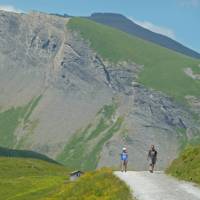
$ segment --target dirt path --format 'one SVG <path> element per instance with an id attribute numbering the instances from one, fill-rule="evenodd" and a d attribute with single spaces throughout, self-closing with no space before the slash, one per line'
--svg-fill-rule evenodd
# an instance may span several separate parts
<path id="1" fill-rule="evenodd" d="M 138 200 L 200 200 L 200 188 L 191 183 L 183 182 L 185 181 L 180 181 L 166 175 L 162 172 L 156 172 L 153 174 L 149 174 L 151 173 L 144 171 L 140 172 L 130 171 L 126 173 L 119 172 L 115 172 L 115 176 L 116 174 L 120 179 L 124 181 L 129 185 L 132 190 L 134 195 L 137 199 Z"/>

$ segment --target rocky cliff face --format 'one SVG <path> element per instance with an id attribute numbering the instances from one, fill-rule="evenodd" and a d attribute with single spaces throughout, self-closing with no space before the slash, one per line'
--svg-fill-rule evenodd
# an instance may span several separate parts
<path id="1" fill-rule="evenodd" d="M 178 104 L 168 97 L 157 91 L 150 90 L 137 83 L 137 77 L 142 67 L 134 63 L 125 62 L 114 65 L 103 60 L 91 49 L 88 41 L 84 41 L 78 33 L 68 30 L 66 25 L 69 19 L 38 13 L 32 13 L 27 15 L 11 13 L 0 11 L 0 129 L 0 136 L 4 138 L 0 143 L 1 146 L 35 150 L 65 163 L 69 162 L 73 163 L 72 167 L 79 167 L 80 160 L 87 158 L 93 167 L 108 166 L 119 167 L 119 154 L 123 145 L 128 147 L 131 168 L 138 169 L 146 169 L 146 155 L 150 145 L 155 144 L 159 152 L 158 168 L 163 169 L 174 159 L 187 138 L 192 138 L 198 130 L 194 117 L 190 110 Z M 4 127 L 5 123 L 12 124 L 11 128 Z M 90 168 L 86 164 L 82 165 L 84 169 Z"/>

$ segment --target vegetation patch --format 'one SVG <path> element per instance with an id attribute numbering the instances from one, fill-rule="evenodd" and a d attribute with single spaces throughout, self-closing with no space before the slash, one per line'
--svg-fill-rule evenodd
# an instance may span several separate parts
<path id="1" fill-rule="evenodd" d="M 130 190 L 125 184 L 124 182 L 123 182 L 113 175 L 112 170 L 108 169 L 103 169 L 92 172 L 87 173 L 77 181 L 69 183 L 68 185 L 62 187 L 61 191 L 51 198 L 47 198 L 46 200 L 66 199 L 69 200 L 123 200 L 133 200 Z"/>
<path id="2" fill-rule="evenodd" d="M 105 105 L 98 113 L 94 122 L 88 125 L 85 129 L 81 130 L 74 134 L 71 139 L 66 145 L 63 152 L 57 157 L 57 160 L 63 163 L 72 169 L 91 170 L 95 169 L 97 166 L 103 146 L 115 133 L 119 131 L 123 122 L 123 117 L 116 117 L 116 113 L 117 105 L 114 103 L 110 105 Z"/>
<path id="3" fill-rule="evenodd" d="M 100 199 L 111 200 L 132 200 L 130 189 L 121 181 L 116 177 L 112 174 L 112 170 L 108 169 L 103 169 L 92 172 L 87 173 L 79 179 L 72 183 L 69 179 L 69 170 L 62 166 L 35 159 L 14 158 L 10 158 L 0 157 L 0 193 L 1 199 L 8 200 L 59 200 L 63 199 L 72 200 L 96 200 Z"/>
<path id="4" fill-rule="evenodd" d="M 43 199 L 48 196 L 55 192 L 58 188 L 62 186 L 65 180 L 68 180 L 68 170 L 62 166 L 43 161 L 42 160 L 22 158 L 12 158 L 0 157 L 0 193 L 1 199 L 18 200 L 36 200 Z"/>
<path id="5" fill-rule="evenodd" d="M 15 138 L 14 133 L 18 126 L 22 121 L 25 123 L 27 123 L 30 116 L 32 112 L 38 103 L 41 98 L 41 96 L 31 100 L 27 105 L 18 107 L 13 107 L 5 111 L 1 112 L 0 113 L 0 138 L 1 138 L 0 142 L 0 146 L 7 147 L 13 147 L 15 143 Z"/>
<path id="6" fill-rule="evenodd" d="M 101 24 L 96 23 L 90 20 L 81 18 L 72 18 L 67 25 L 69 29 L 79 32 L 82 37 L 90 43 L 91 48 L 95 50 L 102 58 L 111 62 L 114 63 L 121 61 L 135 62 L 136 63 L 144 66 L 144 68 L 140 74 L 138 81 L 146 86 L 163 92 L 173 97 L 180 102 L 185 103 L 185 95 L 191 95 L 196 97 L 200 97 L 200 80 L 194 80 L 190 77 L 185 74 L 184 71 L 185 68 L 190 68 L 196 73 L 200 73 L 200 69 L 198 66 L 200 60 L 189 57 L 168 49 L 152 43 L 130 35 L 121 31 L 109 27 Z"/>
<path id="7" fill-rule="evenodd" d="M 179 151 L 183 151 L 187 145 L 189 141 L 188 140 L 187 134 L 186 133 L 186 129 L 182 128 L 176 128 L 176 131 L 178 135 L 179 139 Z"/>
<path id="8" fill-rule="evenodd" d="M 188 146 L 181 154 L 177 159 L 173 161 L 171 165 L 166 171 L 169 174 L 183 180 L 190 181 L 200 184 L 200 145 L 196 145 L 198 146 Z"/>
<path id="9" fill-rule="evenodd" d="M 42 95 L 40 95 L 40 96 L 34 99 L 30 102 L 28 106 L 28 110 L 24 118 L 24 121 L 27 122 L 30 116 L 35 108 L 38 104 L 40 100 L 42 97 Z"/>
<path id="10" fill-rule="evenodd" d="M 195 129 L 197 130 L 194 129 L 192 130 L 193 134 L 193 136 L 189 138 L 187 135 L 186 130 L 187 129 L 181 128 L 177 128 L 176 131 L 178 134 L 180 147 L 179 145 L 179 151 L 181 151 L 181 152 L 189 145 L 200 145 L 200 135 L 199 137 L 200 133 L 199 130 Z M 197 121 L 196 123 L 198 123 Z"/>
<path id="11" fill-rule="evenodd" d="M 197 136 L 192 137 L 189 141 L 189 144 L 194 145 L 200 145 L 200 136 L 199 135 Z"/>
<path id="12" fill-rule="evenodd" d="M 17 144 L 15 144 L 15 148 L 18 149 L 26 149 L 26 148 L 29 144 L 27 142 L 31 136 L 32 135 L 33 135 L 36 128 L 39 122 L 39 120 L 37 119 L 32 121 L 28 120 L 24 123 L 26 124 L 22 124 L 24 125 L 24 129 L 26 129 L 26 134 L 21 137 Z"/>

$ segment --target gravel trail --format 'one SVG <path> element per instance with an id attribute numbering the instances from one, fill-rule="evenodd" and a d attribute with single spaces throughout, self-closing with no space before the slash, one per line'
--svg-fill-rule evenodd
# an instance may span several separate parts
<path id="1" fill-rule="evenodd" d="M 150 172 L 144 171 L 138 172 L 134 171 L 130 171 L 126 173 L 119 172 L 115 172 L 115 175 L 119 177 L 121 180 L 125 181 L 127 185 L 129 185 L 132 191 L 133 191 L 133 195 L 138 199 L 136 200 L 200 200 L 200 188 L 194 184 L 183 181 L 180 181 L 172 177 L 166 175 L 162 172 L 156 172 L 153 174 L 148 173 Z"/>

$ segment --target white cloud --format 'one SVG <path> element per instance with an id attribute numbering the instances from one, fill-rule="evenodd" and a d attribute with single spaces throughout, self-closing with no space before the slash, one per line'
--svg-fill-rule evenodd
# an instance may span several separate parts
<path id="1" fill-rule="evenodd" d="M 196 7 L 200 6 L 200 0 L 179 0 L 180 5 L 184 7 Z"/>
<path id="2" fill-rule="evenodd" d="M 175 32 L 171 29 L 167 27 L 161 26 L 156 25 L 151 22 L 147 21 L 142 21 L 131 19 L 132 21 L 141 26 L 147 29 L 160 34 L 167 36 L 173 39 L 177 38 L 175 36 Z"/>
<path id="3" fill-rule="evenodd" d="M 9 5 L 0 5 L 0 10 L 4 10 L 5 11 L 19 13 L 23 13 L 23 11 L 14 7 L 15 6 Z"/>

